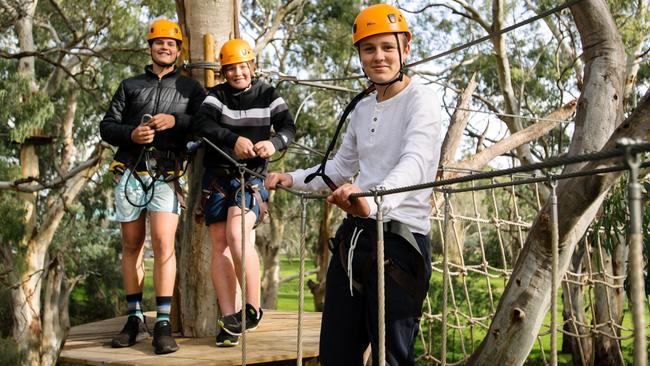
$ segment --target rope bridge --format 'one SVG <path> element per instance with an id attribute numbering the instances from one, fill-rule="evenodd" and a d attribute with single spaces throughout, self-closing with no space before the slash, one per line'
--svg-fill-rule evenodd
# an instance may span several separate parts
<path id="1" fill-rule="evenodd" d="M 543 208 L 539 187 L 542 182 L 550 185 L 552 253 L 551 322 L 543 325 L 537 339 L 544 364 L 557 365 L 557 333 L 576 339 L 582 363 L 587 364 L 587 351 L 581 340 L 588 337 L 599 336 L 621 341 L 634 338 L 634 364 L 646 364 L 647 332 L 643 308 L 650 307 L 644 293 L 641 242 L 641 188 L 637 179 L 640 169 L 650 166 L 650 161 L 640 162 L 640 154 L 650 150 L 650 144 L 627 144 L 615 149 L 577 156 L 554 158 L 538 163 L 496 171 L 474 172 L 465 176 L 407 187 L 384 190 L 377 189 L 350 195 L 354 197 L 374 196 L 377 206 L 377 249 L 378 283 L 384 283 L 382 204 L 384 195 L 433 187 L 431 218 L 436 224 L 442 250 L 432 257 L 433 284 L 425 302 L 420 334 L 424 352 L 418 358 L 428 364 L 453 365 L 465 364 L 486 333 L 496 313 L 495 305 L 508 282 L 532 221 Z M 558 180 L 627 170 L 631 173 L 628 178 L 630 223 L 629 248 L 633 328 L 623 326 L 613 310 L 622 305 L 612 304 L 612 291 L 621 292 L 626 275 L 610 272 L 606 263 L 609 254 L 602 244 L 602 230 L 595 230 L 596 235 L 585 235 L 575 251 L 585 255 L 576 268 L 584 267 L 584 271 L 567 271 L 561 281 L 563 292 L 579 292 L 579 296 L 565 296 L 569 305 L 563 309 L 565 316 L 562 322 L 557 320 L 558 258 L 558 224 L 556 187 Z M 297 364 L 302 365 L 302 328 L 304 308 L 304 276 L 307 201 L 325 198 L 325 194 L 298 191 L 278 186 L 301 199 L 301 211 L 299 310 Z M 563 174 L 539 175 L 530 173 L 583 162 L 616 158 L 624 157 L 625 164 Z M 379 364 L 385 364 L 384 287 L 380 285 L 378 294 Z M 591 323 L 583 315 L 574 311 L 574 300 L 586 301 L 591 312 Z M 600 313 L 596 295 L 605 290 L 605 320 Z M 233 164 L 238 167 L 243 182 L 245 173 L 265 178 L 233 160 Z M 550 354 L 546 355 L 542 339 L 546 336 L 551 336 Z M 246 363 L 246 330 L 243 331 L 242 363 Z M 203 140 L 229 160 L 231 158 L 208 140 Z M 505 189 L 507 194 L 497 194 L 496 189 Z M 623 359 L 622 348 L 618 347 L 619 358 Z M 242 219 L 242 237 L 246 233 Z M 489 180 L 480 186 L 475 183 Z M 470 231 L 472 240 L 467 239 Z M 585 289 L 588 295 L 581 295 Z"/>

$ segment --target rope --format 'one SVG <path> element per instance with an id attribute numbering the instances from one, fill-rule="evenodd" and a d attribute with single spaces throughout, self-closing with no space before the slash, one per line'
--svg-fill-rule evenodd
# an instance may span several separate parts
<path id="1" fill-rule="evenodd" d="M 246 324 L 247 314 L 246 307 L 247 301 L 246 254 L 246 237 L 245 216 L 246 212 L 245 201 L 245 171 L 240 166 L 240 204 L 241 226 L 241 280 L 242 316 L 241 320 L 242 330 L 242 366 L 245 366 L 247 361 L 247 337 Z"/>
<path id="2" fill-rule="evenodd" d="M 384 189 L 381 187 L 376 187 L 373 191 L 374 195 L 374 199 L 377 206 L 376 220 L 377 226 L 377 264 L 378 310 L 378 359 L 379 365 L 386 365 L 386 344 L 385 309 L 385 299 L 384 246 L 383 210 L 383 196 L 378 194 Z"/>
<path id="3" fill-rule="evenodd" d="M 299 293 L 299 306 L 298 329 L 297 363 L 298 366 L 302 366 L 303 350 L 303 340 L 304 310 L 304 285 L 305 271 L 306 243 L 306 228 L 307 206 L 307 200 L 303 197 L 301 197 L 301 213 L 300 236 L 300 246 Z"/>

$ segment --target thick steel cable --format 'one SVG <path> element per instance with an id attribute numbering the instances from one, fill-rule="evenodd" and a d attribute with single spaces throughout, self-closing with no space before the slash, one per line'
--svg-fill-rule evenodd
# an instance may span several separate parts
<path id="1" fill-rule="evenodd" d="M 383 215 L 383 196 L 378 194 L 384 189 L 381 187 L 376 187 L 373 189 L 374 195 L 374 200 L 377 206 L 376 220 L 377 240 L 377 281 L 378 297 L 377 301 L 378 309 L 378 359 L 379 365 L 386 365 L 386 349 L 385 310 L 385 291 L 384 260 L 384 238 Z"/>
<path id="2" fill-rule="evenodd" d="M 551 158 L 542 162 L 524 165 L 517 167 L 474 174 L 466 176 L 431 182 L 396 188 L 388 189 L 383 190 L 380 194 L 385 195 L 429 188 L 445 187 L 453 184 L 510 175 L 514 173 L 531 172 L 543 169 L 597 160 L 602 160 L 624 156 L 625 152 L 625 148 L 617 148 L 588 154 Z M 650 151 L 650 143 L 636 144 L 629 147 L 632 152 L 643 152 Z M 580 171 L 575 173 L 554 175 L 556 178 L 561 179 L 585 175 L 590 175 L 588 171 Z M 373 195 L 371 192 L 359 192 L 349 195 L 353 198 L 364 197 L 369 197 Z M 465 190 L 454 189 L 452 192 L 460 192 Z M 479 190 L 484 187 L 478 187 Z M 605 170 L 610 168 L 602 168 Z M 598 171 L 596 169 L 591 171 Z"/>

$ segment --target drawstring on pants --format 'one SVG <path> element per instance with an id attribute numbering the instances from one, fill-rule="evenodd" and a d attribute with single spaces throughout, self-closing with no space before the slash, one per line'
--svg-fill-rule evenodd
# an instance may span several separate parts
<path id="1" fill-rule="evenodd" d="M 348 262 L 347 269 L 349 281 L 349 287 L 351 296 L 353 296 L 353 264 L 354 250 L 357 244 L 358 239 L 360 235 L 364 229 L 362 228 L 359 229 L 356 225 L 353 232 L 351 237 L 350 246 L 348 253 Z"/>

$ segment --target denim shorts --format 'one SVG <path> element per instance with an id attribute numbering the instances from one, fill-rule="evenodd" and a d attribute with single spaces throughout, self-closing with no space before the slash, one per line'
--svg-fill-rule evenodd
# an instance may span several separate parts
<path id="1" fill-rule="evenodd" d="M 204 207 L 205 223 L 208 225 L 227 220 L 228 208 L 241 205 L 241 199 L 240 182 L 239 178 L 223 177 L 217 177 L 215 171 L 207 168 L 203 178 L 202 186 L 204 190 L 208 190 L 212 189 L 213 181 L 219 186 L 220 190 L 212 191 Z M 245 189 L 245 204 L 246 210 L 252 210 L 256 216 L 256 224 L 260 223 L 260 204 L 255 197 L 251 189 Z M 251 186 L 258 185 L 260 196 L 264 202 L 268 202 L 269 193 L 264 187 L 262 179 L 255 177 L 249 177 L 246 184 Z"/>
<path id="2" fill-rule="evenodd" d="M 173 182 L 166 183 L 163 177 L 159 177 L 153 186 L 145 193 L 142 183 L 148 187 L 151 183 L 153 178 L 148 175 L 139 175 L 140 180 L 127 169 L 120 178 L 115 188 L 115 219 L 119 222 L 129 222 L 137 220 L 145 209 L 151 212 L 168 212 L 176 214 L 180 214 L 181 210 L 181 206 L 175 191 Z M 179 184 L 183 185 L 183 179 L 179 177 Z"/>

